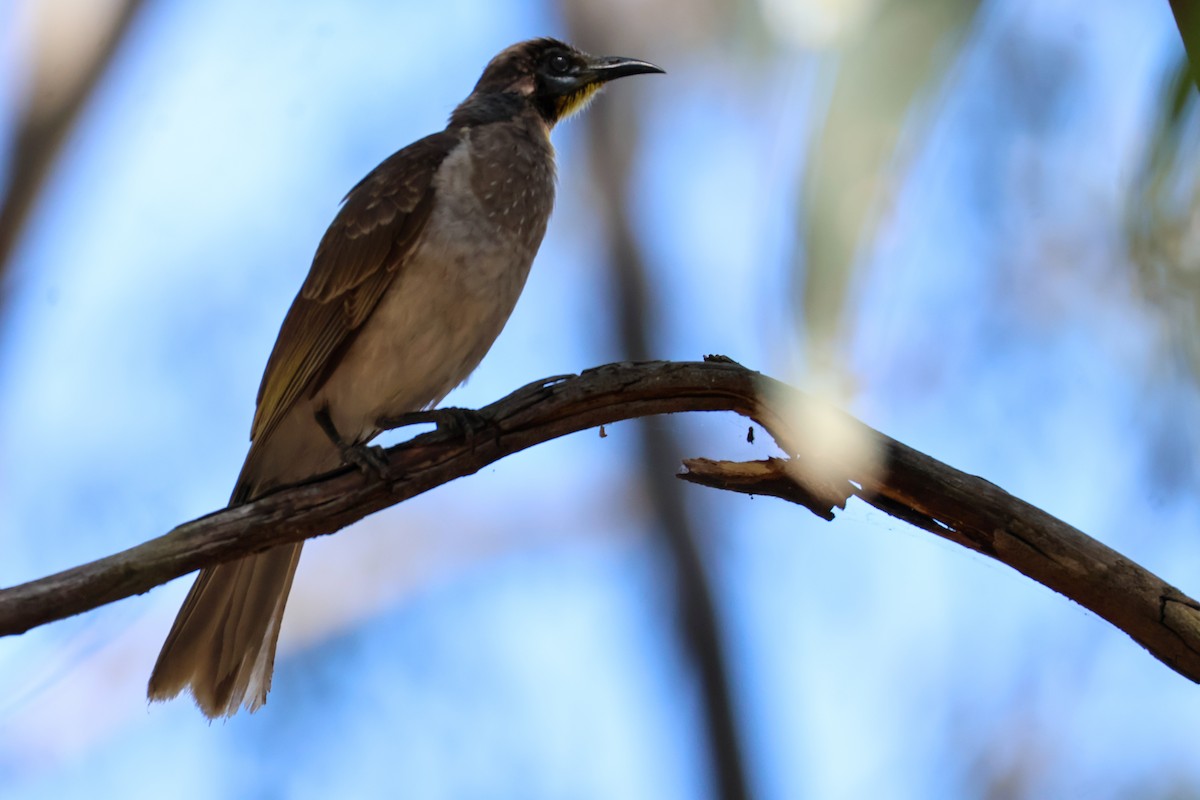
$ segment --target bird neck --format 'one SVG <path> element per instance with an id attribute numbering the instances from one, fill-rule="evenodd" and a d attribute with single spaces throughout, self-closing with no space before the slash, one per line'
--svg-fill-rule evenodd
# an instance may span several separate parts
<path id="1" fill-rule="evenodd" d="M 517 92 L 497 92 L 473 93 L 455 109 L 450 118 L 449 127 L 454 128 L 472 127 L 497 123 L 515 121 L 532 115 L 540 116 L 531 106 L 528 98 Z"/>

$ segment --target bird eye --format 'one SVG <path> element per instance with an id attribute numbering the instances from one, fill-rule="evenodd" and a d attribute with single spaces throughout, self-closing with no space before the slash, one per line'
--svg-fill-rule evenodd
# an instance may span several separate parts
<path id="1" fill-rule="evenodd" d="M 551 56 L 548 60 L 547 65 L 551 73 L 558 75 L 564 75 L 569 72 L 571 65 L 570 60 L 564 55 L 560 53 Z"/>

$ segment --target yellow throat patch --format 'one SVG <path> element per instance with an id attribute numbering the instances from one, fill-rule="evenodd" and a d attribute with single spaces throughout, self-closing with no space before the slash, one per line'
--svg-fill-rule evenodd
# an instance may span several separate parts
<path id="1" fill-rule="evenodd" d="M 601 89 L 603 84 L 598 82 L 588 84 L 570 94 L 558 98 L 556 102 L 557 121 L 562 121 L 584 109 Z"/>

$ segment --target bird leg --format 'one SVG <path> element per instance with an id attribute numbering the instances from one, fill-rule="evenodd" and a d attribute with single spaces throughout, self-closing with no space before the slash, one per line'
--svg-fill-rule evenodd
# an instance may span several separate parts
<path id="1" fill-rule="evenodd" d="M 328 438 L 340 451 L 345 464 L 356 466 L 363 474 L 387 481 L 390 477 L 390 468 L 382 447 L 365 444 L 351 444 L 344 441 L 334 426 L 327 407 L 323 407 L 314 414 L 316 421 Z"/>
<path id="2" fill-rule="evenodd" d="M 376 423 L 377 427 L 386 430 L 420 424 L 435 424 L 438 432 L 460 437 L 469 441 L 489 425 L 489 421 L 476 410 L 458 407 L 446 407 L 406 413 L 395 417 L 380 418 Z"/>

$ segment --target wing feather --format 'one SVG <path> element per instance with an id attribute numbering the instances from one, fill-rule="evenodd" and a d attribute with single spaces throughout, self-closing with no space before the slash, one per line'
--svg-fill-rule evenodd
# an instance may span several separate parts
<path id="1" fill-rule="evenodd" d="M 329 376 L 340 358 L 415 248 L 433 207 L 433 178 L 442 162 L 460 140 L 454 132 L 443 132 L 415 142 L 384 161 L 348 193 L 342 207 L 318 247 L 310 272 L 285 318 L 260 385 L 251 439 L 256 442 L 269 434 L 302 395 L 315 393 Z"/>

